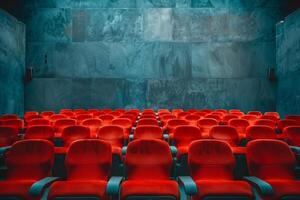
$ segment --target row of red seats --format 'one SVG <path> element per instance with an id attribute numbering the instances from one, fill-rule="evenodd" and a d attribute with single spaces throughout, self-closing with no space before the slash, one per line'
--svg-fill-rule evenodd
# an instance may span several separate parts
<path id="1" fill-rule="evenodd" d="M 67 152 L 65 162 L 68 174 L 66 180 L 59 177 L 50 177 L 54 158 L 54 148 L 51 142 L 44 140 L 26 140 L 15 143 L 5 154 L 5 160 L 7 168 L 7 175 L 5 180 L 0 182 L 0 197 L 6 199 L 13 199 L 36 200 L 41 198 L 50 200 L 65 199 L 120 199 L 124 200 L 137 199 L 172 199 L 177 200 L 191 197 L 195 200 L 210 199 L 263 199 L 267 200 L 290 199 L 300 199 L 300 181 L 295 179 L 296 157 L 287 144 L 277 140 L 259 140 L 251 141 L 247 146 L 247 162 L 250 176 L 236 181 L 233 173 L 236 162 L 230 147 L 226 142 L 208 139 L 193 141 L 188 148 L 188 161 L 190 176 L 178 177 L 172 179 L 170 175 L 173 167 L 173 161 L 171 151 L 167 142 L 161 140 L 149 139 L 136 140 L 128 144 L 125 160 L 126 177 L 115 177 L 111 176 L 112 160 L 112 148 L 110 144 L 97 139 L 86 139 L 73 142 Z"/>

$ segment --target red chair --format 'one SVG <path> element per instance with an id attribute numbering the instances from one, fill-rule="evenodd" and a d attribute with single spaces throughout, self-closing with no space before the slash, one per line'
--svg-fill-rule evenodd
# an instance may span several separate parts
<path id="1" fill-rule="evenodd" d="M 193 115 L 196 115 L 201 117 L 202 118 L 206 116 L 207 115 L 209 115 L 205 112 L 199 111 L 195 112 L 194 111 Z"/>
<path id="2" fill-rule="evenodd" d="M 274 121 L 276 124 L 278 121 L 278 120 L 277 116 L 269 115 L 264 115 L 259 118 L 261 119 L 266 119 Z"/>
<path id="3" fill-rule="evenodd" d="M 218 121 L 219 124 L 222 120 L 222 116 L 221 118 L 220 115 L 213 114 L 209 114 L 207 115 L 203 118 L 210 119 L 214 119 Z"/>
<path id="4" fill-rule="evenodd" d="M 53 111 L 43 111 L 40 115 L 45 119 L 49 119 L 51 116 L 55 114 L 55 112 Z"/>
<path id="5" fill-rule="evenodd" d="M 131 132 L 132 127 L 132 123 L 131 120 L 123 118 L 124 119 L 120 118 L 118 119 L 116 119 L 112 120 L 111 124 L 113 125 L 117 125 L 122 127 L 124 130 L 125 138 L 128 138 Z"/>
<path id="6" fill-rule="evenodd" d="M 94 118 L 90 118 L 92 119 L 86 119 L 81 122 L 81 125 L 85 126 L 89 128 L 91 133 L 91 138 L 97 138 L 98 134 L 98 131 L 103 124 L 102 120 L 100 119 Z"/>
<path id="7" fill-rule="evenodd" d="M 16 141 L 18 137 L 18 133 L 17 129 L 13 128 L 15 127 L 6 126 L 2 126 L 1 124 L 0 129 L 0 147 L 10 146 L 11 145 Z"/>
<path id="8" fill-rule="evenodd" d="M 229 114 L 227 114 L 223 116 L 222 120 L 222 124 L 227 125 L 229 120 L 234 119 L 238 119 L 239 117 L 235 115 Z"/>
<path id="9" fill-rule="evenodd" d="M 134 134 L 133 138 L 136 139 L 163 139 L 163 132 L 161 128 L 155 125 L 141 125 L 137 126 L 134 132 Z"/>
<path id="10" fill-rule="evenodd" d="M 188 115 L 190 115 L 190 113 L 188 112 L 181 112 L 177 114 L 177 118 L 179 119 L 183 119 Z"/>
<path id="11" fill-rule="evenodd" d="M 0 196 L 9 199 L 37 200 L 41 199 L 41 196 L 35 197 L 31 197 L 29 194 L 29 190 L 33 184 L 37 181 L 42 179 L 50 175 L 54 159 L 54 147 L 52 143 L 48 141 L 44 140 L 25 140 L 16 142 L 6 154 L 5 157 L 5 161 L 7 168 L 6 179 L 0 182 Z"/>
<path id="12" fill-rule="evenodd" d="M 61 114 L 54 114 L 56 115 L 52 115 L 49 120 L 50 120 L 50 122 L 53 126 L 57 120 L 69 118 L 65 115 Z"/>
<path id="13" fill-rule="evenodd" d="M 263 183 L 266 186 L 262 187 L 259 187 L 260 194 L 264 200 L 268 200 L 291 199 L 300 199 L 300 181 L 295 179 L 295 174 L 294 170 L 297 164 L 296 159 L 294 154 L 286 143 L 278 140 L 254 140 L 249 142 L 247 146 L 247 159 L 249 174 L 256 179 L 260 179 L 259 183 Z M 268 193 L 264 192 L 266 187 L 269 188 Z M 257 181 L 253 184 L 257 186 Z M 253 182 L 251 179 L 248 181 Z"/>
<path id="14" fill-rule="evenodd" d="M 286 115 L 285 119 L 294 120 L 295 120 L 299 122 L 300 122 L 300 115 Z"/>
<path id="15" fill-rule="evenodd" d="M 209 134 L 210 130 L 213 126 L 215 126 L 219 124 L 217 120 L 210 118 L 202 118 L 204 119 L 200 119 L 197 123 L 198 127 L 199 127 L 202 134 L 202 138 L 209 138 Z"/>
<path id="16" fill-rule="evenodd" d="M 245 115 L 240 118 L 243 119 L 244 119 L 248 121 L 250 125 L 254 125 L 255 121 L 259 119 L 256 115 Z"/>
<path id="17" fill-rule="evenodd" d="M 106 190 L 111 171 L 112 163 L 112 152 L 110 144 L 99 140 L 93 139 L 85 140 L 79 140 L 72 143 L 66 155 L 65 164 L 67 170 L 68 178 L 64 181 L 58 181 L 53 183 L 50 188 L 47 200 L 54 200 L 60 198 L 65 198 L 96 199 L 107 200 L 108 196 Z"/>
<path id="18" fill-rule="evenodd" d="M 140 117 L 140 119 L 155 119 L 158 117 L 154 114 L 142 114 Z"/>
<path id="19" fill-rule="evenodd" d="M 42 139 L 52 141 L 54 140 L 54 135 L 55 131 L 54 128 L 48 125 L 40 125 L 38 126 L 33 126 L 28 128 L 25 133 L 24 138 L 24 139 L 28 140 L 29 139 Z"/>
<path id="20" fill-rule="evenodd" d="M 73 112 L 72 109 L 62 109 L 61 108 L 60 113 L 67 112 L 65 111 L 69 112 Z"/>
<path id="21" fill-rule="evenodd" d="M 17 131 L 18 129 L 18 132 L 22 130 L 23 128 L 24 130 L 24 121 L 20 119 L 9 119 L 11 120 L 6 120 L 2 121 L 2 125 L 6 126 L 10 126 L 16 129 Z"/>
<path id="22" fill-rule="evenodd" d="M 265 139 L 277 139 L 277 135 L 272 127 L 263 125 L 253 125 L 255 126 L 251 126 L 247 127 L 246 132 L 246 136 L 247 140 Z"/>
<path id="23" fill-rule="evenodd" d="M 50 125 L 50 121 L 46 119 L 42 118 L 44 119 L 34 119 L 30 120 L 27 124 L 27 127 L 35 126 L 46 125 Z"/>
<path id="24" fill-rule="evenodd" d="M 32 120 L 35 119 L 40 119 L 44 118 L 40 115 L 26 115 L 28 116 L 24 116 L 24 121 L 27 123 Z"/>
<path id="25" fill-rule="evenodd" d="M 216 109 L 215 112 L 220 112 L 224 114 L 227 114 L 229 112 L 227 110 L 223 109 Z"/>
<path id="26" fill-rule="evenodd" d="M 93 118 L 92 114 L 78 114 L 80 115 L 76 115 L 77 124 L 81 124 L 81 122 L 87 119 L 92 119 Z"/>
<path id="27" fill-rule="evenodd" d="M 295 146 L 300 147 L 300 126 L 288 126 L 290 127 L 286 127 L 283 131 L 283 134 L 286 135 L 287 139 L 289 144 Z"/>
<path id="28" fill-rule="evenodd" d="M 240 140 L 239 135 L 237 131 L 234 127 L 225 125 L 223 126 L 216 126 L 212 127 L 209 133 L 210 138 L 224 141 L 228 143 L 231 147 L 238 147 L 240 142 Z"/>
<path id="29" fill-rule="evenodd" d="M 76 125 L 76 120 L 74 119 L 68 119 L 64 118 L 66 119 L 60 119 L 56 120 L 53 127 L 55 128 L 56 134 L 55 132 L 55 137 L 60 137 L 64 129 L 69 126 L 73 126 Z"/>
<path id="30" fill-rule="evenodd" d="M 165 125 L 164 130 L 166 130 L 167 131 L 169 136 L 169 140 L 172 141 L 173 136 L 173 132 L 177 126 L 184 125 L 189 125 L 189 124 L 186 120 L 180 119 L 170 119 L 169 121 L 168 119 L 166 126 Z"/>
<path id="31" fill-rule="evenodd" d="M 173 109 L 172 111 L 172 115 L 176 116 L 176 118 L 178 114 L 185 111 L 182 110 L 184 109 Z"/>
<path id="32" fill-rule="evenodd" d="M 254 125 L 261 125 L 268 126 L 275 130 L 277 126 L 276 122 L 272 121 L 274 120 L 264 119 L 259 119 L 255 121 Z"/>
<path id="33" fill-rule="evenodd" d="M 103 125 L 111 125 L 111 122 L 116 118 L 112 115 L 107 114 L 105 115 L 99 116 L 99 120 L 100 118 L 103 122 Z"/>
<path id="34" fill-rule="evenodd" d="M 67 151 L 72 142 L 82 139 L 90 139 L 90 134 L 91 136 L 90 130 L 89 128 L 84 126 L 78 125 L 72 125 L 74 126 L 69 126 L 63 129 L 62 136 L 61 134 L 61 139 L 63 143 L 63 147 L 56 147 L 55 150 L 57 154 L 65 154 Z"/>
<path id="35" fill-rule="evenodd" d="M 78 108 L 80 109 L 74 109 L 73 111 L 76 115 L 81 114 L 88 114 L 86 110 L 84 109 Z"/>
<path id="36" fill-rule="evenodd" d="M 125 200 L 128 198 L 133 197 L 137 199 L 148 197 L 149 199 L 157 198 L 155 199 L 167 198 L 179 200 L 179 190 L 178 185 L 176 181 L 170 179 L 171 170 L 173 161 L 171 152 L 169 146 L 165 141 L 159 140 L 136 140 L 128 144 L 127 152 L 125 159 L 125 163 L 127 174 L 127 179 L 122 183 L 121 188 L 121 199 Z"/>
<path id="37" fill-rule="evenodd" d="M 259 111 L 250 111 L 246 114 L 250 115 L 254 115 L 258 117 L 261 117 L 262 115 L 263 114 Z"/>
<path id="38" fill-rule="evenodd" d="M 111 113 L 113 110 L 109 108 L 105 108 L 103 109 L 100 110 L 104 112 L 107 114 Z"/>
<path id="39" fill-rule="evenodd" d="M 229 113 L 237 116 L 240 118 L 244 116 L 245 114 L 242 112 L 231 112 Z"/>
<path id="40" fill-rule="evenodd" d="M 122 114 L 123 113 L 116 111 L 114 111 L 110 113 L 108 113 L 116 118 L 121 116 Z"/>
<path id="41" fill-rule="evenodd" d="M 266 112 L 265 111 L 264 116 L 275 116 L 277 119 L 278 121 L 280 118 L 280 116 L 278 112 Z"/>
<path id="42" fill-rule="evenodd" d="M 289 119 L 285 119 L 283 120 L 279 120 L 278 123 L 278 129 L 281 131 L 285 130 L 283 129 L 290 126 L 300 126 L 300 122 L 295 120 Z"/>
<path id="43" fill-rule="evenodd" d="M 18 115 L 14 114 L 7 114 L 0 116 L 0 120 L 7 120 L 14 119 L 18 119 Z"/>
<path id="44" fill-rule="evenodd" d="M 150 125 L 159 126 L 158 121 L 155 119 L 140 119 L 137 124 L 137 126 L 146 125 Z"/>
<path id="45" fill-rule="evenodd" d="M 192 113 L 190 114 L 197 112 L 199 110 L 195 109 L 191 108 L 193 109 L 188 109 L 187 112 Z"/>
<path id="46" fill-rule="evenodd" d="M 122 114 L 126 112 L 126 110 L 124 109 L 115 109 L 115 111 L 121 113 Z"/>
<path id="47" fill-rule="evenodd" d="M 178 160 L 182 157 L 181 156 L 188 153 L 188 150 L 189 146 L 193 141 L 202 139 L 202 135 L 200 130 L 198 127 L 189 125 L 183 125 L 181 126 L 177 126 L 174 131 L 174 134 L 173 141 L 177 149 L 177 158 Z"/>
<path id="48" fill-rule="evenodd" d="M 241 112 L 241 110 L 237 109 L 231 109 L 230 108 L 229 113 L 234 113 Z"/>
<path id="49" fill-rule="evenodd" d="M 191 125 L 197 126 L 198 119 L 199 121 L 201 118 L 203 118 L 198 115 L 191 114 L 186 116 L 185 116 L 184 120 L 189 121 L 187 122 Z"/>
<path id="50" fill-rule="evenodd" d="M 197 112 L 204 112 L 208 114 L 212 113 L 214 111 L 210 109 L 202 109 Z"/>
<path id="51" fill-rule="evenodd" d="M 121 126 L 113 125 L 108 125 L 100 128 L 98 132 L 98 138 L 101 140 L 108 142 L 112 145 L 112 150 L 113 154 L 115 154 L 121 157 L 122 153 L 122 148 L 124 143 L 125 137 L 124 130 Z"/>
<path id="52" fill-rule="evenodd" d="M 189 148 L 188 155 L 188 161 L 190 169 L 190 173 L 192 178 L 195 182 L 198 192 L 193 198 L 195 200 L 210 199 L 246 199 L 253 200 L 254 197 L 251 186 L 247 182 L 243 181 L 235 180 L 233 173 L 235 165 L 235 159 L 233 155 L 232 151 L 229 145 L 222 141 L 214 140 L 200 140 L 192 143 Z"/>
<path id="53" fill-rule="evenodd" d="M 93 118 L 99 118 L 101 116 L 106 115 L 106 113 L 102 111 L 99 111 L 95 112 L 91 115 L 93 115 Z"/>
<path id="54" fill-rule="evenodd" d="M 165 126 L 169 120 L 174 119 L 176 119 L 176 116 L 169 114 L 168 115 L 164 115 L 160 117 L 160 119 L 163 127 L 164 126 Z"/>
<path id="55" fill-rule="evenodd" d="M 247 120 L 243 119 L 232 119 L 230 120 L 229 120 L 228 124 L 231 126 L 235 127 L 238 133 L 241 138 L 245 138 L 246 134 L 246 128 L 251 125 L 250 124 Z"/>

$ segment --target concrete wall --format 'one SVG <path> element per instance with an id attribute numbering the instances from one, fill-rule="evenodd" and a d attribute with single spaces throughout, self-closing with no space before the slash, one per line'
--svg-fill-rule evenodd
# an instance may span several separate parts
<path id="1" fill-rule="evenodd" d="M 25 25 L 17 20 L 13 17 L 8 14 L 4 11 L 0 9 L 0 114 L 11 113 L 16 113 L 22 115 L 24 111 L 24 84 L 25 58 Z"/>
<path id="2" fill-rule="evenodd" d="M 277 45 L 277 67 L 278 81 L 277 104 L 277 109 L 282 115 L 289 114 L 300 114 L 300 9 L 287 17 L 282 23 L 277 24 L 277 33 L 276 37 Z"/>
<path id="3" fill-rule="evenodd" d="M 203 107 L 218 108 L 239 108 L 243 110 L 276 110 L 276 86 L 266 79 L 267 68 L 275 66 L 275 25 L 283 16 L 284 0 L 257 0 L 253 1 L 237 0 L 85 0 L 26 0 L 23 20 L 27 26 L 27 52 L 26 65 L 34 68 L 34 80 L 26 86 L 26 95 L 25 102 L 27 110 L 56 110 L 66 107 L 74 108 L 81 107 L 136 107 L 199 108 Z"/>

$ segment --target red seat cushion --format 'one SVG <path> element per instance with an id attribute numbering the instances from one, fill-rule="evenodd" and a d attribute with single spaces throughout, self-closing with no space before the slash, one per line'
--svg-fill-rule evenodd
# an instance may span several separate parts
<path id="1" fill-rule="evenodd" d="M 178 185 L 176 181 L 168 180 L 130 180 L 123 182 L 123 183 L 121 187 L 121 195 L 122 199 L 126 199 L 126 197 L 131 196 L 140 196 L 144 195 L 159 196 L 173 196 L 177 198 L 175 199 L 179 199 L 179 194 Z"/>
<path id="2" fill-rule="evenodd" d="M 294 195 L 299 195 L 300 197 L 300 181 L 288 180 L 269 180 L 271 181 L 266 181 L 273 187 L 274 195 L 275 196 L 270 197 L 266 197 L 267 200 L 277 200 L 284 196 L 288 196 L 289 195 L 293 196 Z"/>
<path id="3" fill-rule="evenodd" d="M 15 181 L 1 181 L 0 184 L 0 196 L 3 197 L 5 196 L 10 197 L 18 197 L 23 199 L 24 200 L 37 200 L 41 198 L 39 197 L 34 198 L 29 196 L 28 192 L 31 186 L 34 182 L 37 182 L 34 180 L 23 180 L 17 181 L 17 180 Z"/>
<path id="4" fill-rule="evenodd" d="M 249 198 L 249 199 L 253 199 L 253 195 L 252 192 L 251 187 L 247 182 L 241 181 L 221 180 L 203 180 L 199 181 L 195 181 L 198 189 L 198 196 L 193 199 L 203 199 L 204 197 L 211 196 L 245 196 Z"/>
<path id="5" fill-rule="evenodd" d="M 80 180 L 76 181 L 60 181 L 56 182 L 51 186 L 48 198 L 50 200 L 56 197 L 77 196 L 93 196 L 98 197 L 102 200 L 106 200 L 106 189 L 107 183 L 106 181 L 90 180 L 85 181 L 83 180 Z"/>

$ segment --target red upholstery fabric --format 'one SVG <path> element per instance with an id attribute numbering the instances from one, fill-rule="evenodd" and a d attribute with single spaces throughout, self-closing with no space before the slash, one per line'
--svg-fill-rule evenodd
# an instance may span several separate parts
<path id="1" fill-rule="evenodd" d="M 274 129 L 275 130 L 277 125 L 275 121 L 268 119 L 258 119 L 260 120 L 256 120 L 254 124 L 255 125 L 261 125 L 268 126 Z"/>
<path id="2" fill-rule="evenodd" d="M 266 119 L 274 121 L 276 124 L 278 120 L 278 117 L 274 115 L 264 115 L 259 118 L 261 119 Z"/>
<path id="3" fill-rule="evenodd" d="M 55 135 L 57 137 L 61 137 L 61 135 L 64 129 L 65 128 L 69 126 L 73 126 L 76 125 L 76 120 L 74 119 L 70 119 L 62 118 L 64 119 L 59 119 L 54 122 L 54 127 L 56 132 Z"/>
<path id="4" fill-rule="evenodd" d="M 24 138 L 25 139 L 43 139 L 51 141 L 54 139 L 54 128 L 48 125 L 44 125 L 40 126 L 34 126 L 27 128 Z"/>
<path id="5" fill-rule="evenodd" d="M 113 121 L 115 117 L 112 115 L 107 114 L 105 115 L 99 116 L 99 120 L 100 118 L 103 122 L 103 125 L 111 125 L 112 119 Z"/>
<path id="6" fill-rule="evenodd" d="M 91 119 L 93 117 L 92 114 L 78 114 L 80 115 L 76 115 L 77 124 L 81 124 L 81 122 L 87 119 Z"/>
<path id="7" fill-rule="evenodd" d="M 169 178 L 172 165 L 172 157 L 170 149 L 168 144 L 164 141 L 160 140 L 155 140 L 146 139 L 142 140 L 136 140 L 130 143 L 129 143 L 125 159 L 125 163 L 127 167 L 128 179 L 131 180 L 168 180 Z"/>
<path id="8" fill-rule="evenodd" d="M 285 119 L 283 120 L 279 120 L 278 123 L 278 127 L 282 132 L 284 128 L 291 126 L 300 126 L 300 122 L 295 120 L 289 119 Z"/>
<path id="9" fill-rule="evenodd" d="M 167 130 L 169 134 L 173 134 L 174 129 L 178 126 L 182 125 L 186 125 L 190 124 L 185 120 L 181 119 L 170 119 L 169 121 L 168 119 L 165 129 Z"/>
<path id="10" fill-rule="evenodd" d="M 189 125 L 192 125 L 197 126 L 198 119 L 199 121 L 202 117 L 198 115 L 191 114 L 186 116 L 185 117 L 184 119 L 189 122 Z"/>
<path id="11" fill-rule="evenodd" d="M 108 142 L 112 145 L 114 153 L 118 151 L 118 150 L 115 149 L 120 149 L 123 147 L 125 135 L 124 134 L 124 130 L 122 127 L 115 125 L 107 125 L 109 126 L 104 126 L 99 129 L 98 134 L 98 138 L 101 140 Z"/>
<path id="12" fill-rule="evenodd" d="M 69 126 L 65 128 L 64 128 L 62 133 L 61 138 L 65 147 L 67 147 L 73 142 L 80 139 L 86 139 L 90 138 L 90 129 L 88 127 L 76 125 L 74 126 Z"/>
<path id="13" fill-rule="evenodd" d="M 5 120 L 14 119 L 18 119 L 18 115 L 14 114 L 7 114 L 0 116 L 0 120 Z"/>
<path id="14" fill-rule="evenodd" d="M 209 138 L 209 132 L 212 127 L 218 125 L 218 121 L 214 119 L 207 119 L 203 118 L 205 119 L 200 119 L 197 124 L 200 129 L 202 134 L 202 138 Z"/>
<path id="15" fill-rule="evenodd" d="M 225 141 L 231 146 L 234 147 L 239 145 L 239 135 L 237 131 L 234 127 L 225 125 L 223 126 L 216 126 L 212 127 L 209 133 L 210 138 L 216 139 L 220 140 Z"/>
<path id="16" fill-rule="evenodd" d="M 97 138 L 98 134 L 98 130 L 99 130 L 103 123 L 101 119 L 93 118 L 91 119 L 87 119 L 82 121 L 81 124 L 82 125 L 88 127 L 89 127 L 91 134 L 91 138 Z"/>
<path id="17" fill-rule="evenodd" d="M 114 112 L 108 113 L 111 115 L 115 117 L 115 118 L 121 116 L 122 114 L 123 113 L 116 111 L 112 111 Z"/>
<path id="18" fill-rule="evenodd" d="M 168 115 L 164 115 L 160 117 L 160 119 L 163 127 L 164 126 L 165 126 L 169 120 L 174 119 L 176 119 L 176 116 L 171 114 L 166 114 Z"/>
<path id="19" fill-rule="evenodd" d="M 2 125 L 6 126 L 10 126 L 13 127 L 19 131 L 19 130 L 24 128 L 24 124 L 23 120 L 19 119 L 8 119 L 10 120 L 6 120 L 2 121 Z"/>
<path id="20" fill-rule="evenodd" d="M 192 199 L 195 200 L 201 200 L 206 197 L 209 196 L 240 196 L 247 197 L 250 199 L 254 199 L 252 192 L 251 187 L 247 182 L 241 181 L 221 180 L 204 180 L 199 181 L 196 181 L 196 183 L 198 191 L 198 195 L 197 195 Z"/>
<path id="21" fill-rule="evenodd" d="M 300 115 L 288 115 L 284 118 L 292 120 L 296 120 L 296 121 L 300 122 Z"/>
<path id="22" fill-rule="evenodd" d="M 53 111 L 43 111 L 41 114 L 41 115 L 44 119 L 48 119 L 53 115 L 56 113 Z"/>
<path id="23" fill-rule="evenodd" d="M 67 181 L 60 181 L 56 182 L 51 186 L 48 199 L 52 199 L 56 197 L 77 196 L 93 196 L 98 197 L 102 199 L 107 199 L 106 194 L 106 189 L 107 181 L 109 177 L 112 163 L 112 149 L 110 144 L 106 142 L 96 139 L 86 139 L 84 140 L 79 140 L 72 143 L 67 153 L 65 163 L 68 175 Z"/>
<path id="24" fill-rule="evenodd" d="M 206 115 L 205 118 L 208 119 L 214 119 L 218 121 L 218 123 L 222 121 L 222 117 L 220 115 L 214 114 L 208 114 L 210 115 Z"/>
<path id="25" fill-rule="evenodd" d="M 179 112 L 181 113 L 177 113 L 176 115 L 178 119 L 183 119 L 184 120 L 186 116 L 190 114 L 189 112 Z"/>
<path id="26" fill-rule="evenodd" d="M 121 126 L 124 130 L 125 136 L 127 139 L 130 134 L 132 126 L 132 123 L 130 119 L 120 118 L 118 119 L 117 119 L 112 120 L 111 124 L 113 125 L 116 125 Z"/>
<path id="27" fill-rule="evenodd" d="M 174 196 L 178 199 L 179 192 L 177 182 L 170 180 L 170 174 L 172 166 L 172 157 L 171 152 L 169 146 L 165 141 L 153 139 L 146 139 L 142 140 L 136 140 L 130 143 L 129 143 L 125 159 L 125 163 L 127 171 L 128 180 L 122 183 L 121 190 L 121 196 L 123 200 L 130 195 L 147 195 L 162 196 L 169 195 Z"/>
<path id="28" fill-rule="evenodd" d="M 246 114 L 250 115 L 254 115 L 260 117 L 262 116 L 262 113 L 259 111 L 250 111 Z"/>
<path id="29" fill-rule="evenodd" d="M 253 125 L 255 126 L 251 126 L 247 127 L 246 132 L 246 136 L 248 140 L 263 139 L 275 139 L 277 138 L 277 134 L 276 134 L 274 129 L 268 126 L 260 125 Z"/>
<path id="30" fill-rule="evenodd" d="M 16 141 L 18 132 L 14 127 L 6 126 L 0 126 L 0 147 L 9 146 L 15 141 Z"/>
<path id="31" fill-rule="evenodd" d="M 31 197 L 28 192 L 33 183 L 34 183 L 38 180 L 15 180 L 11 181 L 1 181 L 0 184 L 0 196 L 3 197 L 7 196 L 8 197 L 15 197 L 22 198 L 22 200 L 38 200 L 41 198 L 39 197 Z"/>
<path id="32" fill-rule="evenodd" d="M 162 129 L 158 126 L 148 125 L 139 125 L 141 126 L 137 126 L 134 132 L 134 139 L 163 139 L 163 133 Z"/>
<path id="33" fill-rule="evenodd" d="M 243 119 L 244 119 L 248 121 L 250 125 L 254 125 L 255 121 L 259 118 L 255 115 L 245 115 L 240 118 Z"/>
<path id="34" fill-rule="evenodd" d="M 6 154 L 5 162 L 8 168 L 7 173 L 6 180 L 38 180 L 50 175 L 50 173 L 53 161 L 54 153 L 54 147 L 52 143 L 48 141 L 44 140 L 25 140 L 23 141 L 19 141 L 15 143 L 12 147 Z"/>
<path id="35" fill-rule="evenodd" d="M 195 126 L 185 125 L 181 125 L 183 126 L 177 126 L 174 131 L 174 136 L 173 140 L 178 150 L 177 157 L 179 160 L 182 154 L 187 154 L 189 145 L 190 145 L 193 141 L 202 139 L 202 137 L 201 132 L 199 128 Z"/>
<path id="36" fill-rule="evenodd" d="M 140 119 L 138 122 L 137 126 L 146 125 L 154 125 L 158 126 L 158 121 L 155 119 Z"/>
<path id="37" fill-rule="evenodd" d="M 268 180 L 267 182 L 272 186 L 274 193 L 274 195 L 270 197 L 264 197 L 264 199 L 269 200 L 277 200 L 284 196 L 300 196 L 300 181 L 292 180 Z"/>
<path id="38" fill-rule="evenodd" d="M 280 119 L 280 116 L 278 112 L 265 112 L 264 115 L 267 116 L 274 116 L 278 118 L 276 119 Z"/>
<path id="39" fill-rule="evenodd" d="M 286 127 L 283 131 L 284 135 L 286 135 L 288 139 L 289 144 L 291 144 L 291 145 L 300 147 L 300 126 L 289 126 L 291 127 Z"/>
<path id="40" fill-rule="evenodd" d="M 294 168 L 296 164 L 296 160 L 293 153 L 287 144 L 281 141 L 277 140 L 269 140 L 254 140 L 248 143 L 247 148 L 247 158 L 248 166 L 250 174 L 258 177 L 265 180 L 294 180 Z"/>
<path id="41" fill-rule="evenodd" d="M 228 122 L 229 120 L 238 118 L 238 116 L 230 114 L 226 114 L 228 115 L 224 115 L 222 119 L 222 121 L 224 124 L 228 124 Z"/>
<path id="42" fill-rule="evenodd" d="M 191 175 L 194 180 L 233 180 L 233 170 L 235 163 L 235 159 L 232 153 L 230 146 L 226 142 L 217 140 L 212 140 L 208 139 L 204 140 L 195 141 L 190 145 L 188 153 L 188 161 Z"/>
<path id="43" fill-rule="evenodd" d="M 230 120 L 229 120 L 228 124 L 231 126 L 235 127 L 240 137 L 241 138 L 245 138 L 246 134 L 246 129 L 250 124 L 247 120 L 243 119 L 232 119 Z"/>
<path id="44" fill-rule="evenodd" d="M 176 181 L 168 180 L 128 180 L 130 181 L 126 181 L 122 184 L 121 191 L 121 199 L 124 200 L 129 196 L 141 196 L 145 195 L 158 196 L 173 196 L 177 198 L 175 199 L 179 199 L 179 194 L 178 185 Z"/>
<path id="45" fill-rule="evenodd" d="M 34 119 L 30 120 L 27 124 L 27 127 L 35 126 L 40 125 L 50 125 L 50 121 L 46 119 Z"/>
<path id="46" fill-rule="evenodd" d="M 54 124 L 55 122 L 60 119 L 64 119 L 68 118 L 69 115 L 61 114 L 55 114 L 51 116 L 49 120 L 50 120 L 51 124 L 55 125 Z"/>

